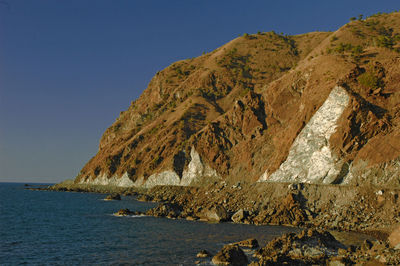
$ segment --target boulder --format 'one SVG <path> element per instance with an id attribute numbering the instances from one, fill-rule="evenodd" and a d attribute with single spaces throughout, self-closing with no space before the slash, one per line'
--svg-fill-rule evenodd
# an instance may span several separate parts
<path id="1" fill-rule="evenodd" d="M 212 262 L 216 265 L 247 265 L 249 262 L 247 257 L 240 247 L 237 245 L 226 245 L 212 258 Z"/>
<path id="2" fill-rule="evenodd" d="M 230 219 L 234 222 L 237 223 L 244 222 L 242 221 L 246 218 L 247 214 L 243 209 L 240 209 L 240 210 L 233 214 L 232 218 Z"/>
<path id="3" fill-rule="evenodd" d="M 329 255 L 338 253 L 338 250 L 346 248 L 343 244 L 336 240 L 329 232 L 315 229 L 310 229 L 302 231 L 298 234 L 292 233 L 286 234 L 269 242 L 265 247 L 257 251 L 257 255 L 261 257 L 262 265 L 269 265 L 278 262 L 278 265 L 284 264 L 293 265 L 309 265 L 311 264 L 324 265 Z M 278 260 L 273 258 L 279 258 Z"/>
<path id="4" fill-rule="evenodd" d="M 198 253 L 197 253 L 196 257 L 201 258 L 211 257 L 210 256 L 212 255 L 206 250 L 202 250 Z"/>
<path id="5" fill-rule="evenodd" d="M 138 213 L 136 212 L 131 211 L 128 209 L 121 209 L 117 212 L 113 214 L 116 216 L 122 216 L 135 215 Z"/>
<path id="6" fill-rule="evenodd" d="M 251 238 L 251 239 L 244 240 L 239 242 L 233 243 L 236 244 L 242 247 L 253 248 L 258 248 L 259 246 L 258 242 L 255 238 Z"/>
<path id="7" fill-rule="evenodd" d="M 223 206 L 219 205 L 216 206 L 211 208 L 204 211 L 204 219 L 205 217 L 207 221 L 218 222 L 227 221 L 229 218 L 229 216 L 226 210 Z"/>
<path id="8" fill-rule="evenodd" d="M 398 225 L 391 233 L 388 238 L 389 244 L 394 248 L 400 248 L 400 225 Z"/>
<path id="9" fill-rule="evenodd" d="M 104 199 L 108 201 L 111 200 L 121 200 L 121 196 L 117 193 L 113 193 L 109 195 Z"/>
<path id="10" fill-rule="evenodd" d="M 153 208 L 146 212 L 147 215 L 153 216 L 160 217 L 177 218 L 181 212 L 182 211 L 180 206 L 176 204 L 168 203 L 162 203 L 157 206 L 158 207 Z"/>

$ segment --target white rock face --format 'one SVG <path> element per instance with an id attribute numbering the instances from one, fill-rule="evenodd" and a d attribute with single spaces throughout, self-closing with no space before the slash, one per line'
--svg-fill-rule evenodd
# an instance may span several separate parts
<path id="1" fill-rule="evenodd" d="M 187 168 L 183 171 L 181 180 L 179 176 L 174 170 L 169 170 L 159 173 L 151 175 L 144 184 L 142 184 L 143 187 L 150 188 L 157 185 L 177 185 L 186 186 L 193 185 L 200 182 L 205 178 L 211 178 L 209 177 L 220 179 L 220 178 L 216 171 L 207 165 L 203 163 L 200 156 L 193 146 L 190 154 L 191 160 Z"/>
<path id="2" fill-rule="evenodd" d="M 156 173 L 152 175 L 145 181 L 143 177 L 140 177 L 134 182 L 129 178 L 127 172 L 121 177 L 113 177 L 109 178 L 104 174 L 90 180 L 82 181 L 80 182 L 82 183 L 98 185 L 110 185 L 115 186 L 128 187 L 132 186 L 150 188 L 159 185 L 177 185 L 186 186 L 193 185 L 200 182 L 205 178 L 210 178 L 220 179 L 220 177 L 216 171 L 206 164 L 203 163 L 197 151 L 192 147 L 190 155 L 191 155 L 191 160 L 187 168 L 183 170 L 182 176 L 182 180 L 179 176 L 175 171 L 171 170 L 167 170 L 160 173 Z"/>
<path id="3" fill-rule="evenodd" d="M 126 173 L 120 177 L 115 176 L 108 178 L 109 177 L 105 174 L 102 175 L 97 177 L 92 180 L 81 181 L 80 183 L 83 184 L 104 185 L 116 186 L 123 187 L 127 187 L 134 186 L 134 182 L 130 179 L 129 178 L 127 173 Z"/>
<path id="4" fill-rule="evenodd" d="M 146 188 L 150 188 L 155 186 L 158 185 L 180 185 L 180 178 L 176 172 L 171 170 L 168 170 L 163 172 L 154 174 L 150 176 L 147 180 L 142 186 Z"/>
<path id="5" fill-rule="evenodd" d="M 384 184 L 387 186 L 397 186 L 400 182 L 400 175 L 399 177 L 400 169 L 400 157 L 389 161 L 377 166 L 371 167 L 368 166 L 368 162 L 360 160 L 355 166 L 354 164 L 350 165 L 349 173 L 344 179 L 342 183 L 352 185 L 356 184 L 371 183 L 375 185 L 380 185 Z"/>
<path id="6" fill-rule="evenodd" d="M 279 169 L 270 175 L 267 171 L 260 177 L 259 181 L 299 182 L 314 183 L 333 183 L 338 177 L 343 165 L 332 153 L 328 143 L 331 136 L 336 130 L 337 122 L 349 102 L 349 96 L 343 88 L 337 86 L 331 92 L 327 99 L 314 115 L 296 138 L 290 150 L 286 161 L 281 164 Z"/>
<path id="7" fill-rule="evenodd" d="M 191 155 L 191 160 L 187 168 L 183 171 L 181 183 L 180 184 L 184 186 L 187 186 L 200 182 L 202 178 L 207 177 L 214 177 L 219 179 L 220 178 L 216 171 L 207 165 L 202 163 L 200 156 L 196 150 L 192 147 L 190 155 Z"/>

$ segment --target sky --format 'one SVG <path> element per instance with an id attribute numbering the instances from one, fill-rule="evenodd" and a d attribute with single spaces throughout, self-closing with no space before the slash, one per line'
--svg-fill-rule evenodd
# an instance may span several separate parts
<path id="1" fill-rule="evenodd" d="M 255 33 L 259 31 L 274 31 L 292 35 L 315 31 L 333 31 L 349 21 L 349 17 L 400 10 L 399 0 L 386 1 L 366 0 L 343 1 L 297 0 L 289 1 L 181 0 L 141 0 L 0 0 L 0 182 L 57 182 L 75 177 L 87 161 L 97 153 L 99 140 L 106 128 L 113 123 L 121 111 L 126 110 L 132 101 L 139 97 L 155 73 L 178 60 L 200 56 L 204 52 L 209 52 L 244 33 Z"/>

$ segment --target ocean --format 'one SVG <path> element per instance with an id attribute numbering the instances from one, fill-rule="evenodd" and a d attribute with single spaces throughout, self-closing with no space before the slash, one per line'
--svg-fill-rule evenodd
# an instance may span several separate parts
<path id="1" fill-rule="evenodd" d="M 117 217 L 112 214 L 123 208 L 128 208 L 133 211 L 144 211 L 155 206 L 157 203 L 140 202 L 131 197 L 122 197 L 122 201 L 104 201 L 105 194 L 80 193 L 26 190 L 24 184 L 14 183 L 0 183 L 0 265 L 15 265 L 19 264 L 40 265 L 192 265 L 196 262 L 205 265 L 209 265 L 211 259 L 197 259 L 196 254 L 204 248 L 214 254 L 226 244 L 254 237 L 262 244 L 276 237 L 289 232 L 297 232 L 301 229 L 279 226 L 258 226 L 227 223 L 214 224 L 196 221 L 176 220 L 143 216 L 137 217 Z"/>

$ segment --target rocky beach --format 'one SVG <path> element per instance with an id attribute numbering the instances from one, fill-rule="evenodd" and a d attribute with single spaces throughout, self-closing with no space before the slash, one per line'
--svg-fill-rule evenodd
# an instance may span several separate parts
<path id="1" fill-rule="evenodd" d="M 231 183 L 221 182 L 204 187 L 158 186 L 151 189 L 144 189 L 68 184 L 58 184 L 47 189 L 61 191 L 105 193 L 118 193 L 122 195 L 135 197 L 139 201 L 159 202 L 156 207 L 144 212 L 126 209 L 116 210 L 114 214 L 119 216 L 144 215 L 177 219 L 197 220 L 204 222 L 227 222 L 261 225 L 283 225 L 299 227 L 305 229 L 301 233 L 285 235 L 256 250 L 254 256 L 253 265 L 280 265 L 284 263 L 299 265 L 319 264 L 338 265 L 360 264 L 373 261 L 379 263 L 394 265 L 400 262 L 400 243 L 398 226 L 399 218 L 398 197 L 400 190 L 370 186 L 366 187 L 283 183 Z M 371 236 L 371 240 L 367 240 L 357 245 L 346 245 L 335 239 L 334 234 L 341 241 L 339 231 L 364 233 Z M 243 265 L 228 256 L 232 265 Z"/>

